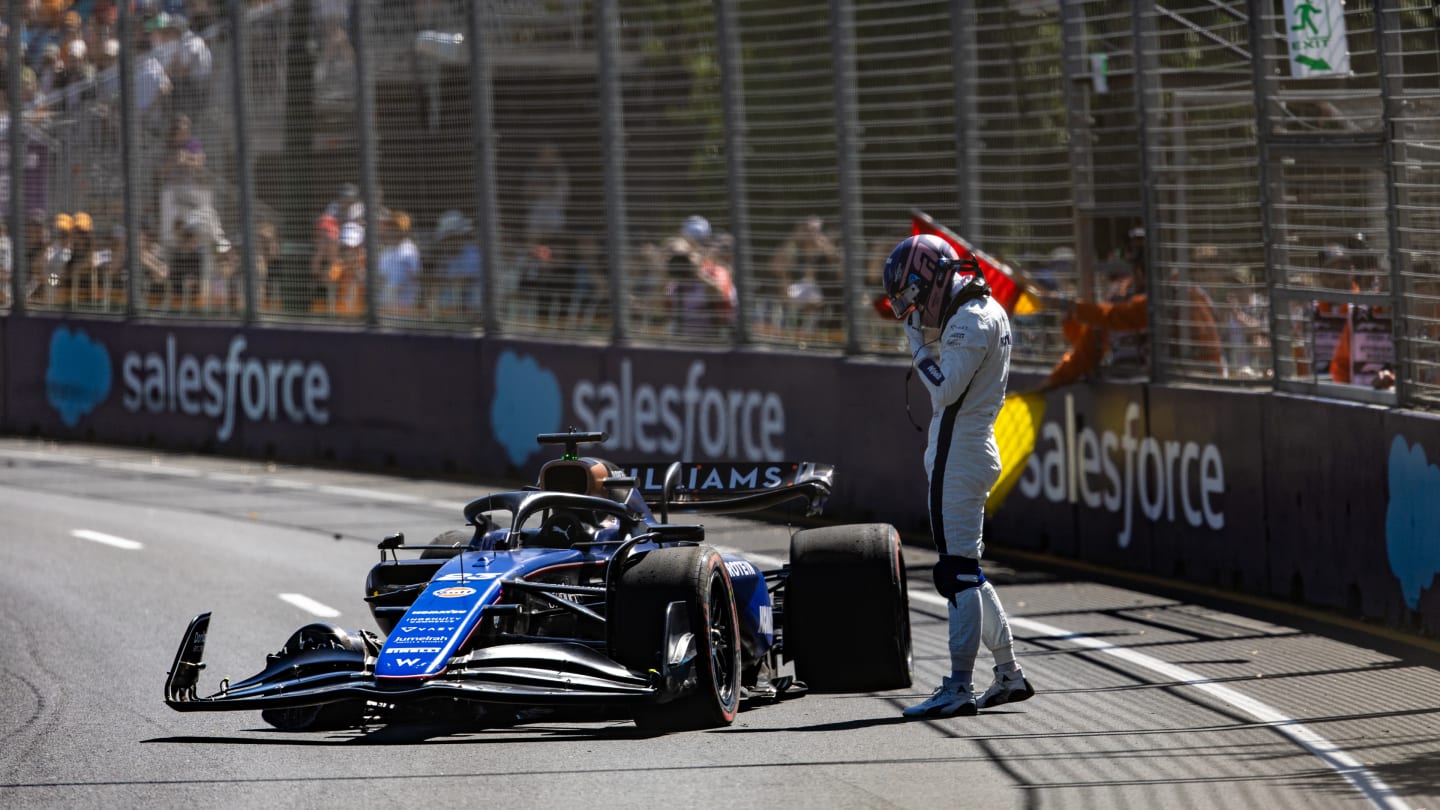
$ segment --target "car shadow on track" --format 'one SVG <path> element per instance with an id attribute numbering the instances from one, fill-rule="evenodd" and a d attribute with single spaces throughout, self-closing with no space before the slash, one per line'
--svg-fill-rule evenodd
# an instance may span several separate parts
<path id="1" fill-rule="evenodd" d="M 625 721 L 613 721 L 591 725 L 557 725 L 561 723 L 585 722 L 574 718 L 547 717 L 533 722 L 491 726 L 448 723 L 401 723 L 325 732 L 293 732 L 264 727 L 238 730 L 251 736 L 216 736 L 186 735 L 142 740 L 146 744 L 183 744 L 305 746 L 383 746 L 390 745 L 474 743 L 492 744 L 499 743 L 588 741 L 647 739 L 659 735 L 654 732 L 643 731 Z"/>

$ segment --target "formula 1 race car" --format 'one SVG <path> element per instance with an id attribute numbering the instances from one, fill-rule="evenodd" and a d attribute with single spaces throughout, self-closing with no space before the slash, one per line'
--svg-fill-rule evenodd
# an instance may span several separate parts
<path id="1" fill-rule="evenodd" d="M 379 543 L 381 561 L 369 571 L 365 598 L 382 635 L 317 622 L 298 629 L 255 675 L 199 698 L 197 686 L 210 619 L 208 611 L 191 620 L 166 681 L 165 702 L 178 711 L 260 710 L 269 724 L 288 731 L 342 728 L 428 716 L 456 717 L 463 706 L 478 723 L 546 707 L 597 707 L 633 718 L 640 728 L 668 731 L 731 724 L 743 697 L 765 701 L 805 691 L 876 691 L 910 686 L 912 669 L 907 587 L 897 532 L 890 524 L 841 525 L 796 531 L 791 539 L 789 564 L 764 572 L 747 559 L 707 546 L 702 524 L 670 522 L 673 515 L 753 513 L 798 499 L 817 514 L 831 491 L 834 467 L 818 463 L 619 465 L 579 455 L 579 445 L 603 442 L 606 434 L 573 432 L 539 435 L 539 443 L 565 445 L 564 455 L 543 465 L 538 486 L 476 498 L 463 509 L 467 529 L 446 533 L 429 545 L 406 545 L 400 533 Z M 419 558 L 399 558 L 404 550 L 420 550 Z"/>

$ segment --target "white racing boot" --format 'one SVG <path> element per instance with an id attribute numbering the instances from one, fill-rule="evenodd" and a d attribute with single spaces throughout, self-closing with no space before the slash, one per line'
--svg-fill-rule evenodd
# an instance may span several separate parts
<path id="1" fill-rule="evenodd" d="M 904 717 L 936 719 L 958 716 L 974 716 L 977 712 L 977 706 L 971 685 L 959 682 L 950 676 L 944 676 L 942 683 L 926 701 L 904 709 L 902 713 Z"/>
<path id="2" fill-rule="evenodd" d="M 978 699 L 978 707 L 983 708 L 992 708 L 1003 704 L 1020 702 L 1028 699 L 1034 695 L 1034 690 L 1020 669 L 1002 673 L 996 666 L 994 681 Z"/>

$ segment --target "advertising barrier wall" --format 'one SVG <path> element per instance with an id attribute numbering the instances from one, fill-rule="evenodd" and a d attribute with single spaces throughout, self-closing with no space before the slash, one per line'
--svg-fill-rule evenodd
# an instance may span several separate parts
<path id="1" fill-rule="evenodd" d="M 549 455 L 533 437 L 571 427 L 610 433 L 604 456 L 620 462 L 731 461 L 757 465 L 806 460 L 833 462 L 839 471 L 827 516 L 846 521 L 886 521 L 919 538 L 925 535 L 924 433 L 913 426 L 928 423 L 928 395 L 901 362 L 761 351 L 708 351 L 531 342 L 456 336 L 135 323 L 30 317 L 0 320 L 0 430 L 9 433 L 305 462 L 323 461 L 396 470 L 456 473 L 493 481 L 529 481 Z M 1044 418 L 1020 480 L 986 528 L 990 547 L 1035 550 L 1210 586 L 1290 599 L 1440 634 L 1440 417 L 1282 394 L 1143 384 L 1103 383 L 1070 386 L 1047 394 Z M 1036 381 L 1016 373 L 1011 389 L 1022 390 Z"/>

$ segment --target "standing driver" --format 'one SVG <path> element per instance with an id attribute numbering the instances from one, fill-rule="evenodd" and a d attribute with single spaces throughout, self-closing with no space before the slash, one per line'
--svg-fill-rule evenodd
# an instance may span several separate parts
<path id="1" fill-rule="evenodd" d="M 978 699 L 978 706 L 986 708 L 1028 699 L 1035 693 L 1014 658 L 1012 633 L 1004 610 L 992 585 L 985 579 L 980 566 L 985 501 L 1002 468 L 993 428 L 1005 396 L 1012 339 L 1006 310 L 992 299 L 984 278 L 975 262 L 962 263 L 952 245 L 937 236 L 925 234 L 904 239 L 889 255 L 883 269 L 884 288 L 898 319 L 902 317 L 914 364 L 932 399 L 932 413 L 924 461 L 929 482 L 928 501 L 932 537 L 940 556 L 933 573 L 936 587 L 949 603 L 949 647 L 952 672 L 926 701 L 903 710 L 905 717 L 939 718 L 977 714 L 977 699 L 973 691 L 973 669 L 982 638 L 995 659 L 994 682 Z M 938 359 L 924 338 L 923 327 L 939 329 Z"/>

